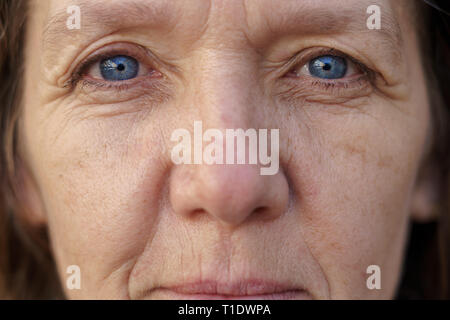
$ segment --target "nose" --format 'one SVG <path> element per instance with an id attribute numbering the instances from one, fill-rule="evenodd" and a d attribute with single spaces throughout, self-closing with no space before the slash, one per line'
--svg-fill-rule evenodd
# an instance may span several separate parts
<path id="1" fill-rule="evenodd" d="M 207 215 L 211 218 L 225 225 L 234 227 L 251 220 L 272 220 L 277 218 L 287 209 L 289 194 L 289 186 L 282 168 L 272 175 L 261 175 L 261 165 L 248 162 L 244 163 L 209 164 L 204 161 L 199 163 L 194 160 L 194 164 L 177 164 L 172 167 L 169 180 L 169 197 L 172 208 L 175 212 L 184 218 L 191 218 L 198 214 Z M 260 90 L 258 79 L 253 76 L 256 72 L 252 64 L 242 63 L 240 56 L 224 54 L 220 51 L 212 50 L 202 56 L 200 65 L 206 66 L 199 71 L 193 92 L 193 100 L 201 119 L 207 127 L 224 129 L 229 128 L 267 128 L 272 129 L 271 123 L 272 119 L 268 118 L 263 111 L 266 101 L 261 99 L 265 96 Z M 228 140 L 222 142 L 228 146 Z M 249 153 L 249 145 L 245 147 Z M 254 116 L 258 110 L 258 116 Z"/>
<path id="2" fill-rule="evenodd" d="M 189 218 L 199 214 L 209 215 L 213 219 L 227 226 L 235 227 L 247 221 L 254 220 L 265 221 L 275 219 L 286 210 L 289 192 L 287 182 L 281 170 L 276 175 L 261 175 L 258 166 L 249 164 L 219 165 L 203 165 L 184 165 L 175 167 L 170 178 L 170 199 L 173 210 L 184 218 Z"/>

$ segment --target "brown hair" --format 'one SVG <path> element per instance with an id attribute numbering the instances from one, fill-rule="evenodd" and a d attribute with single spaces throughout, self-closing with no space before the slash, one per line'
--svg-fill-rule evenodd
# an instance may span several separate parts
<path id="1" fill-rule="evenodd" d="M 447 0 L 424 0 L 417 1 L 415 21 L 421 44 L 422 62 L 427 80 L 429 102 L 431 107 L 433 127 L 433 136 L 431 150 L 423 165 L 419 179 L 426 175 L 431 178 L 437 187 L 435 197 L 435 213 L 437 220 L 430 223 L 412 223 L 409 243 L 404 268 L 404 273 L 398 296 L 402 299 L 450 299 L 450 142 L 450 92 L 449 88 L 450 78 L 450 7 Z"/>
<path id="2" fill-rule="evenodd" d="M 60 290 L 55 266 L 48 245 L 46 230 L 29 226 L 23 220 L 26 208 L 22 207 L 16 196 L 20 187 L 15 168 L 18 162 L 16 125 L 19 116 L 23 84 L 24 56 L 24 44 L 27 13 L 27 0 L 3 0 L 0 5 L 0 151 L 0 298 L 7 299 L 28 299 L 32 298 L 45 299 L 63 297 Z"/>
<path id="3" fill-rule="evenodd" d="M 0 299 L 51 299 L 64 298 L 59 282 L 54 262 L 49 248 L 46 229 L 28 226 L 22 219 L 25 210 L 16 196 L 20 187 L 15 168 L 20 160 L 17 153 L 17 123 L 21 104 L 24 55 L 24 43 L 27 13 L 27 0 L 3 0 L 0 4 L 0 188 Z M 450 145 L 447 141 L 450 136 L 450 91 L 447 86 L 450 81 L 449 20 L 448 16 L 424 3 L 418 1 L 420 15 L 423 19 L 418 29 L 422 39 L 422 52 L 424 67 L 428 82 L 428 87 L 434 122 L 434 135 L 432 152 L 424 166 L 437 177 L 439 187 L 438 202 L 438 221 L 427 224 L 412 224 L 403 277 L 398 294 L 398 298 L 449 298 L 450 247 Z M 435 0 L 433 4 L 441 8 L 445 5 L 443 0 Z"/>

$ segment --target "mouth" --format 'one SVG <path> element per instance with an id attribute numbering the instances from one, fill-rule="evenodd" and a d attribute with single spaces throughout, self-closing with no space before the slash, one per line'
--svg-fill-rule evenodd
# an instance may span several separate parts
<path id="1" fill-rule="evenodd" d="M 312 299 L 311 295 L 305 290 L 300 288 L 296 288 L 286 284 L 268 281 L 258 280 L 241 280 L 243 281 L 231 282 L 203 281 L 179 284 L 174 286 L 154 288 L 150 293 L 160 299 L 187 300 L 308 300 Z"/>

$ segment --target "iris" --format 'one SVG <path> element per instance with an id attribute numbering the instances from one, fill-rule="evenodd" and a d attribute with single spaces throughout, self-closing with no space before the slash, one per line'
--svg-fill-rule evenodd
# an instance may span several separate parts
<path id="1" fill-rule="evenodd" d="M 310 74 L 315 77 L 326 79 L 337 79 L 342 78 L 346 75 L 347 71 L 347 62 L 344 58 L 337 56 L 325 55 L 327 56 L 322 56 L 311 60 L 308 66 Z"/>
<path id="2" fill-rule="evenodd" d="M 128 56 L 120 56 L 116 56 L 102 60 L 100 64 L 100 68 L 101 74 L 104 79 L 108 81 L 121 81 L 131 79 L 136 77 L 138 73 L 139 69 L 139 63 L 134 59 Z"/>

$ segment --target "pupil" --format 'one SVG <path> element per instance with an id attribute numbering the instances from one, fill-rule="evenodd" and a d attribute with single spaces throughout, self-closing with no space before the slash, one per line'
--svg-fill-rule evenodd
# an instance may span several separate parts
<path id="1" fill-rule="evenodd" d="M 331 69 L 331 65 L 328 63 L 327 63 L 323 66 L 323 70 L 328 71 Z"/>
<path id="2" fill-rule="evenodd" d="M 117 68 L 119 71 L 123 71 L 125 68 L 126 67 L 122 64 L 119 64 L 117 67 Z"/>

